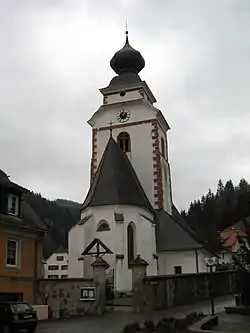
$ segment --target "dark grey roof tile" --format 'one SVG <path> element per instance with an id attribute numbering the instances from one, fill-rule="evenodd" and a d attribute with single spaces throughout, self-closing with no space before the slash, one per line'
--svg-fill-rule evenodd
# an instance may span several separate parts
<path id="1" fill-rule="evenodd" d="M 145 207 L 152 212 L 153 209 L 126 154 L 122 151 L 114 139 L 111 136 L 102 157 L 86 198 L 82 206 L 82 209 L 92 206 L 96 206 L 116 204 L 121 204 Z"/>
<path id="2" fill-rule="evenodd" d="M 185 221 L 180 221 L 180 214 L 174 206 L 173 211 L 173 216 L 169 215 L 168 213 L 163 210 L 156 210 L 156 235 L 157 251 L 166 251 L 183 250 L 203 248 L 203 244 L 198 241 L 196 234 L 186 225 Z"/>
<path id="3" fill-rule="evenodd" d="M 0 185 L 4 186 L 4 187 L 13 189 L 23 192 L 28 192 L 28 190 L 11 181 L 9 178 L 9 177 L 4 171 L 0 169 Z"/>

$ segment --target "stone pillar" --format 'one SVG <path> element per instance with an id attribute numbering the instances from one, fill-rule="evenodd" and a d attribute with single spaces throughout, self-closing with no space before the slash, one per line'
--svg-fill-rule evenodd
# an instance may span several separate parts
<path id="1" fill-rule="evenodd" d="M 106 301 L 106 274 L 105 272 L 109 265 L 102 257 L 99 257 L 98 259 L 91 264 L 93 268 L 93 275 L 94 283 L 96 287 L 96 312 L 98 315 L 102 315 L 104 313 Z"/>
<path id="2" fill-rule="evenodd" d="M 132 268 L 132 279 L 133 299 L 133 304 L 135 312 L 140 312 L 144 310 L 146 306 L 145 301 L 144 302 L 145 298 L 144 292 L 145 292 L 144 284 L 143 280 L 146 275 L 146 271 L 148 264 L 145 260 L 140 257 L 140 255 L 137 255 L 137 256 L 131 264 Z"/>

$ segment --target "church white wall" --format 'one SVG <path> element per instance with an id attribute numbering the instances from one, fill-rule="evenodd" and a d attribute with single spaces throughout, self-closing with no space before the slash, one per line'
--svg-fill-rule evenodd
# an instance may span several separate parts
<path id="1" fill-rule="evenodd" d="M 182 266 L 182 273 L 197 273 L 197 264 L 195 250 L 186 250 L 184 251 L 164 251 L 158 252 L 159 270 L 159 275 L 175 274 L 174 266 Z M 207 272 L 207 268 L 205 264 L 205 258 L 209 256 L 207 252 L 203 250 L 197 250 L 198 262 L 198 269 L 199 273 L 202 272 Z"/>
<path id="2" fill-rule="evenodd" d="M 81 277 L 83 277 L 84 273 L 84 262 L 82 261 L 78 261 L 78 259 L 81 255 L 85 248 L 85 234 L 84 230 L 82 226 L 77 224 L 76 226 L 72 228 L 69 232 L 68 239 L 69 264 L 69 269 L 68 274 L 70 278 Z M 93 217 L 90 217 L 89 222 L 91 225 L 93 222 Z M 86 215 L 89 215 L 89 212 L 87 210 Z"/>
<path id="3" fill-rule="evenodd" d="M 111 269 L 115 269 L 115 279 L 116 289 L 120 291 L 127 291 L 132 289 L 132 271 L 128 268 L 127 249 L 127 229 L 129 222 L 134 221 L 136 228 L 136 254 L 140 254 L 149 264 L 148 269 L 148 275 L 157 275 L 157 263 L 153 256 L 156 252 L 155 235 L 155 226 L 149 221 L 139 214 L 143 214 L 149 218 L 153 218 L 152 214 L 142 208 L 137 207 L 110 205 L 111 206 L 92 207 L 82 214 L 82 218 L 86 214 L 92 213 L 92 219 L 89 219 L 84 225 L 79 225 L 71 230 L 69 234 L 69 277 L 76 277 L 82 276 L 82 262 L 79 263 L 77 259 L 89 243 L 95 238 L 99 238 L 114 253 L 111 255 L 104 255 L 104 259 L 109 263 Z M 83 263 L 84 267 L 84 277 L 92 277 L 92 271 L 91 262 L 93 262 L 94 258 L 86 256 Z M 106 220 L 109 224 L 111 231 L 97 231 L 98 222 L 102 219 Z M 115 222 L 114 217 L 114 212 L 124 213 L 124 222 Z M 116 254 L 124 255 L 124 259 L 116 259 Z"/>

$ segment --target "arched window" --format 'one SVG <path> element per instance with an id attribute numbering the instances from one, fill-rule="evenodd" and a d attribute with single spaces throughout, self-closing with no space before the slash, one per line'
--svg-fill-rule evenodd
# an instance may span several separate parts
<path id="1" fill-rule="evenodd" d="M 103 220 L 100 220 L 98 224 L 97 231 L 109 231 L 110 229 L 110 227 L 107 221 Z"/>
<path id="2" fill-rule="evenodd" d="M 131 150 L 131 142 L 129 134 L 126 132 L 122 132 L 118 135 L 117 140 L 118 144 L 123 151 L 126 152 L 130 152 Z"/>
<path id="3" fill-rule="evenodd" d="M 130 222 L 127 228 L 127 248 L 128 264 L 130 264 L 135 258 L 135 239 L 136 241 L 135 234 L 135 230 L 136 232 L 135 226 L 133 222 Z"/>
<path id="4" fill-rule="evenodd" d="M 161 149 L 162 155 L 165 159 L 165 143 L 163 138 L 161 136 Z"/>

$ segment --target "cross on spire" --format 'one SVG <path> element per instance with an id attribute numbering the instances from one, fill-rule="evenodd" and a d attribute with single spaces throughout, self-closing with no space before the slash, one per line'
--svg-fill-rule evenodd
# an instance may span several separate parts
<path id="1" fill-rule="evenodd" d="M 110 129 L 109 128 L 110 132 L 110 137 L 112 137 L 112 129 L 113 131 L 112 127 L 113 123 L 111 119 L 109 123 Z"/>
<path id="2" fill-rule="evenodd" d="M 126 43 L 128 43 L 128 24 L 126 19 L 126 28 L 125 32 L 126 36 Z"/>

